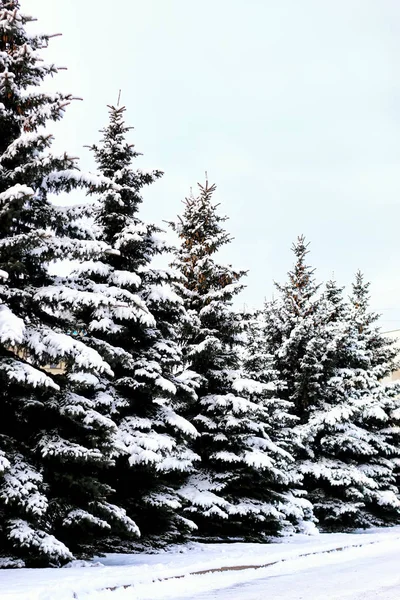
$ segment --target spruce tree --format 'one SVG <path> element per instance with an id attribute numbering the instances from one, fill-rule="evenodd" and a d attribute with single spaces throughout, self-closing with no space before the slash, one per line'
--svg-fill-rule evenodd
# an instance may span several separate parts
<path id="1" fill-rule="evenodd" d="M 183 216 L 173 226 L 181 241 L 173 265 L 183 274 L 184 280 L 179 286 L 190 319 L 181 327 L 181 340 L 184 350 L 184 357 L 191 369 L 201 376 L 201 383 L 197 391 L 197 401 L 187 405 L 186 416 L 201 433 L 194 446 L 201 459 L 198 471 L 181 490 L 181 495 L 188 503 L 186 509 L 198 526 L 200 535 L 208 539 L 231 537 L 250 540 L 262 539 L 290 526 L 290 520 L 297 521 L 304 519 L 303 508 L 288 492 L 293 484 L 293 478 L 287 468 L 292 460 L 290 453 L 271 440 L 267 396 L 270 390 L 269 382 L 256 381 L 247 376 L 240 367 L 240 349 L 244 340 L 244 322 L 232 307 L 233 300 L 243 287 L 241 280 L 245 273 L 215 262 L 215 254 L 232 239 L 222 226 L 226 218 L 219 215 L 212 198 L 216 185 L 199 186 L 199 196 L 186 198 Z"/>
<path id="2" fill-rule="evenodd" d="M 42 81 L 57 72 L 57 67 L 41 60 L 40 51 L 47 46 L 50 36 L 29 34 L 27 28 L 33 19 L 21 12 L 18 0 L 0 0 L 0 264 L 2 280 L 0 287 L 0 368 L 2 415 L 0 437 L 0 566 L 43 565 L 58 565 L 76 556 L 92 554 L 97 548 L 98 531 L 112 528 L 105 516 L 110 489 L 97 478 L 101 469 L 112 462 L 116 425 L 102 411 L 96 398 L 81 392 L 91 380 L 111 372 L 109 365 L 92 349 L 86 346 L 82 337 L 72 335 L 75 324 L 68 314 L 60 315 L 59 306 L 42 292 L 47 288 L 57 289 L 57 281 L 48 272 L 49 263 L 66 257 L 75 258 L 90 255 L 97 243 L 89 246 L 70 236 L 80 237 L 79 227 L 69 221 L 74 212 L 57 208 L 51 204 L 51 195 L 92 183 L 78 171 L 75 160 L 66 154 L 58 156 L 51 153 L 52 135 L 44 128 L 49 122 L 59 120 L 73 97 L 69 94 L 46 94 L 41 87 Z M 45 366 L 60 361 L 64 363 L 64 373 L 58 377 L 51 374 Z"/>
<path id="3" fill-rule="evenodd" d="M 114 502 L 123 507 L 138 526 L 142 538 L 133 546 L 137 548 L 181 540 L 194 524 L 180 515 L 182 504 L 176 490 L 184 481 L 196 458 L 187 442 L 198 433 L 180 414 L 181 408 L 194 394 L 191 374 L 183 369 L 176 329 L 178 323 L 185 318 L 183 303 L 171 286 L 175 277 L 171 269 L 158 269 L 153 261 L 167 249 L 160 229 L 154 225 L 144 223 L 139 216 L 142 188 L 154 182 L 163 174 L 159 170 L 147 173 L 134 169 L 133 162 L 140 155 L 126 138 L 130 128 L 124 122 L 125 108 L 109 106 L 110 119 L 99 144 L 92 147 L 99 175 L 112 182 L 112 186 L 99 195 L 92 209 L 93 230 L 98 240 L 107 246 L 107 252 L 100 252 L 87 262 L 83 261 L 67 280 L 62 294 L 57 296 L 59 302 L 85 330 L 85 341 L 111 365 L 114 374 L 104 382 L 103 401 L 118 425 L 116 437 L 116 466 L 109 470 L 108 479 L 113 491 Z M 108 547 L 134 548 L 128 540 L 121 540 L 110 535 Z"/>
<path id="4" fill-rule="evenodd" d="M 369 361 L 369 366 L 373 368 L 376 377 L 381 380 L 392 372 L 397 369 L 397 352 L 393 341 L 383 335 L 380 326 L 378 325 L 379 315 L 370 310 L 369 306 L 370 302 L 370 282 L 365 282 L 365 278 L 361 271 L 357 271 L 352 287 L 352 293 L 350 297 L 351 309 L 351 316 L 355 330 L 358 334 L 359 342 L 364 344 L 367 355 L 366 357 Z"/>
<path id="5" fill-rule="evenodd" d="M 309 406 L 302 425 L 297 430 L 303 443 L 303 451 L 298 452 L 297 465 L 304 478 L 303 484 L 314 507 L 314 511 L 323 529 L 344 529 L 363 524 L 357 518 L 363 506 L 363 498 L 367 489 L 374 483 L 359 470 L 359 458 L 365 447 L 365 434 L 356 422 L 361 411 L 351 394 L 351 388 L 347 383 L 353 374 L 348 361 L 349 333 L 348 307 L 343 297 L 343 288 L 339 288 L 335 281 L 329 281 L 318 305 L 319 323 L 319 336 L 323 341 L 324 358 L 320 359 L 323 366 L 320 381 L 320 394 Z"/>
<path id="6" fill-rule="evenodd" d="M 288 274 L 288 283 L 275 285 L 279 293 L 278 299 L 266 303 L 264 312 L 265 324 L 265 338 L 268 352 L 273 356 L 273 366 L 277 371 L 279 379 L 285 383 L 283 398 L 293 404 L 294 414 L 302 421 L 307 420 L 308 409 L 317 401 L 321 393 L 321 379 L 323 374 L 324 341 L 320 336 L 318 305 L 318 291 L 320 286 L 316 283 L 313 268 L 306 264 L 306 258 L 309 251 L 304 236 L 300 236 L 292 247 L 296 259 L 294 267 Z"/>
<path id="7" fill-rule="evenodd" d="M 378 317 L 368 312 L 368 285 L 364 286 L 358 274 L 350 304 L 345 303 L 341 295 L 342 291 L 330 281 L 324 298 L 332 304 L 326 330 L 331 338 L 326 347 L 332 359 L 325 390 L 324 401 L 312 408 L 307 425 L 302 426 L 309 459 L 301 463 L 300 468 L 305 476 L 304 486 L 308 489 L 316 514 L 326 529 L 344 529 L 359 526 L 366 527 L 398 522 L 400 505 L 395 480 L 395 473 L 398 451 L 392 440 L 393 427 L 392 414 L 398 406 L 398 390 L 393 386 L 384 386 L 379 379 L 380 374 L 386 372 L 393 357 L 393 352 L 376 327 L 370 327 Z M 373 346 L 379 349 L 374 359 Z"/>
<path id="8" fill-rule="evenodd" d="M 400 385 L 396 383 L 383 383 L 382 379 L 397 368 L 397 352 L 392 341 L 384 336 L 378 323 L 379 315 L 370 310 L 369 282 L 365 282 L 363 274 L 357 271 L 350 298 L 350 311 L 349 318 L 351 337 L 350 353 L 351 364 L 356 374 L 353 392 L 362 404 L 360 424 L 369 434 L 370 453 L 360 467 L 374 482 L 374 487 L 365 500 L 365 519 L 368 525 L 399 523 L 400 513 L 400 503 L 398 489 L 396 482 L 400 452 L 398 442 L 398 417 L 400 405 Z"/>
<path id="9" fill-rule="evenodd" d="M 286 501 L 281 506 L 293 524 L 293 531 L 308 533 L 316 533 L 315 520 L 312 504 L 306 497 L 306 492 L 302 486 L 303 477 L 296 465 L 295 457 L 302 447 L 302 441 L 297 426 L 300 419 L 294 413 L 294 404 L 283 397 L 287 384 L 279 377 L 279 373 L 274 366 L 274 357 L 270 354 L 266 338 L 265 330 L 266 326 L 263 311 L 257 311 L 246 315 L 246 340 L 243 350 L 242 364 L 244 372 L 248 378 L 260 383 L 262 387 L 253 389 L 253 395 L 268 410 L 268 417 L 267 421 L 269 438 L 287 453 L 281 465 L 287 476 L 287 488 L 284 494 Z"/>
<path id="10" fill-rule="evenodd" d="M 394 484 L 394 469 L 396 453 L 390 434 L 390 410 L 395 411 L 395 390 L 385 388 L 379 380 L 389 369 L 393 354 L 375 328 L 369 326 L 376 321 L 376 317 L 368 313 L 366 293 L 358 277 L 352 302 L 348 304 L 343 297 L 343 290 L 330 280 L 321 296 L 316 296 L 317 286 L 311 281 L 312 269 L 305 266 L 306 245 L 301 237 L 295 248 L 297 260 L 294 270 L 289 273 L 289 283 L 278 287 L 282 294 L 281 298 L 266 307 L 266 344 L 274 359 L 272 365 L 288 385 L 283 395 L 294 403 L 295 413 L 301 420 L 295 429 L 302 443 L 296 455 L 297 468 L 304 477 L 303 484 L 322 528 L 342 530 L 359 526 L 363 527 L 397 521 L 398 501 Z M 372 347 L 377 348 L 375 356 Z"/>

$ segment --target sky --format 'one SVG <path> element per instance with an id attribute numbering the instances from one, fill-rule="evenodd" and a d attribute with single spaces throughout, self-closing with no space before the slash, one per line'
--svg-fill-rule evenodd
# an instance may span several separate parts
<path id="1" fill-rule="evenodd" d="M 283 282 L 293 262 L 291 244 L 302 233 L 310 243 L 309 263 L 315 267 L 319 282 L 333 277 L 348 290 L 358 268 L 371 280 L 372 308 L 381 313 L 383 330 L 400 329 L 400 0 L 121 0 L 113 3 L 103 0 L 21 0 L 23 9 L 39 19 L 35 27 L 44 32 L 64 34 L 51 40 L 45 59 L 65 67 L 48 86 L 82 97 L 70 106 L 63 121 L 51 127 L 55 135 L 55 148 L 80 156 L 81 169 L 94 170 L 93 158 L 84 146 L 99 141 L 99 130 L 107 124 L 107 105 L 116 104 L 120 90 L 128 124 L 134 127 L 129 138 L 144 155 L 137 162 L 137 168 L 164 170 L 164 177 L 143 192 L 142 218 L 160 223 L 182 213 L 182 201 L 206 176 L 218 185 L 214 200 L 221 203 L 220 210 L 229 216 L 227 227 L 235 240 L 221 252 L 221 259 L 249 272 L 240 302 L 250 307 L 259 306 L 274 293 L 273 280 Z"/>

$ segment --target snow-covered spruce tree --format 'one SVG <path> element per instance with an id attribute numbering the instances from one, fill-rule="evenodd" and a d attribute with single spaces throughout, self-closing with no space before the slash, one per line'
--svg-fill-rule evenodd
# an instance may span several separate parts
<path id="1" fill-rule="evenodd" d="M 1 391 L 0 458 L 0 566 L 41 565 L 57 565 L 73 558 L 73 552 L 89 554 L 96 550 L 98 531 L 111 526 L 103 518 L 109 489 L 96 478 L 98 470 L 111 463 L 116 425 L 98 410 L 98 402 L 89 394 L 81 395 L 81 382 L 111 372 L 109 365 L 80 339 L 68 334 L 74 324 L 60 318 L 56 307 L 49 309 L 41 298 L 42 287 L 55 282 L 48 272 L 48 263 L 61 257 L 75 257 L 107 245 L 93 243 L 90 247 L 70 238 L 69 213 L 51 205 L 48 194 L 68 191 L 77 186 L 86 184 L 85 178 L 77 171 L 75 161 L 66 154 L 58 157 L 50 152 L 52 136 L 43 129 L 47 123 L 61 118 L 72 97 L 63 93 L 47 94 L 41 90 L 41 81 L 57 72 L 56 66 L 43 63 L 39 51 L 47 46 L 49 35 L 31 36 L 26 29 L 32 18 L 23 14 L 17 0 L 0 0 L 0 265 L 2 278 L 0 288 L 0 369 Z M 58 378 L 45 371 L 45 365 L 64 361 L 65 373 Z"/>
<path id="2" fill-rule="evenodd" d="M 124 508 L 140 529 L 142 539 L 134 546 L 158 545 L 181 540 L 194 524 L 180 515 L 182 503 L 175 490 L 185 481 L 196 457 L 187 442 L 198 433 L 180 414 L 182 406 L 194 396 L 191 373 L 183 369 L 180 349 L 178 345 L 176 327 L 185 317 L 183 302 L 172 289 L 171 284 L 175 277 L 172 270 L 155 268 L 154 259 L 166 249 L 159 229 L 142 221 L 138 215 L 142 188 L 158 179 L 162 173 L 158 171 L 146 173 L 134 169 L 132 163 L 140 155 L 126 139 L 129 130 L 124 121 L 125 107 L 110 107 L 110 119 L 100 143 L 92 147 L 99 173 L 112 181 L 113 187 L 101 194 L 92 210 L 93 228 L 97 239 L 108 245 L 108 252 L 100 252 L 89 261 L 81 263 L 66 283 L 61 293 L 55 288 L 55 297 L 84 329 L 86 342 L 111 365 L 114 375 L 108 378 L 102 397 L 118 425 L 116 466 L 109 470 L 109 482 L 114 490 L 114 502 Z M 121 541 L 111 536 L 107 544 L 115 548 Z M 134 547 L 128 542 L 121 542 L 125 549 Z M 45 293 L 51 298 L 52 292 L 49 288 Z"/>
<path id="3" fill-rule="evenodd" d="M 353 394 L 359 401 L 362 407 L 360 426 L 368 432 L 369 453 L 365 452 L 361 469 L 364 474 L 374 481 L 374 487 L 365 497 L 364 519 L 368 525 L 386 524 L 400 521 L 400 502 L 396 476 L 398 481 L 398 470 L 400 451 L 399 443 L 400 387 L 399 382 L 385 383 L 381 380 L 397 368 L 396 349 L 392 341 L 383 335 L 378 324 L 379 315 L 370 310 L 369 282 L 365 282 L 362 272 L 357 272 L 350 299 L 351 306 L 349 317 L 351 338 L 348 363 L 354 370 L 352 388 Z"/>
<path id="4" fill-rule="evenodd" d="M 398 502 L 393 484 L 394 449 L 387 427 L 389 414 L 384 408 L 385 400 L 394 399 L 394 391 L 385 391 L 377 376 L 371 372 L 362 327 L 358 327 L 354 309 L 359 303 L 355 302 L 352 309 L 343 299 L 343 291 L 333 282 L 329 282 L 324 293 L 317 299 L 315 286 L 306 303 L 301 306 L 304 273 L 312 274 L 311 268 L 304 269 L 304 258 L 307 250 L 302 237 L 296 246 L 298 261 L 287 285 L 279 287 L 283 297 L 266 307 L 266 338 L 268 347 L 274 357 L 273 366 L 278 370 L 278 377 L 285 377 L 288 384 L 285 396 L 295 403 L 296 412 L 302 423 L 295 427 L 304 447 L 297 453 L 296 465 L 305 478 L 303 484 L 321 526 L 326 529 L 343 529 L 374 524 L 383 524 L 385 511 L 388 519 L 394 519 Z"/>
<path id="5" fill-rule="evenodd" d="M 277 372 L 278 378 L 285 383 L 285 388 L 282 392 L 282 398 L 292 403 L 295 415 L 302 420 L 307 419 L 308 408 L 317 402 L 321 395 L 321 378 L 323 374 L 323 358 L 325 353 L 324 340 L 320 335 L 321 328 L 317 326 L 320 319 L 318 311 L 318 290 L 320 286 L 316 284 L 313 269 L 306 264 L 306 257 L 309 251 L 304 236 L 300 236 L 292 247 L 296 260 L 293 270 L 288 272 L 288 282 L 284 284 L 275 284 L 279 294 L 278 298 L 264 305 L 266 351 L 273 357 L 273 367 Z"/>
<path id="6" fill-rule="evenodd" d="M 304 476 L 303 484 L 309 500 L 313 503 L 314 511 L 322 526 L 326 525 L 328 506 L 332 513 L 342 511 L 349 514 L 353 512 L 352 498 L 345 499 L 346 489 L 351 477 L 353 482 L 358 475 L 357 466 L 340 462 L 335 456 L 336 448 L 331 451 L 332 441 L 337 438 L 343 428 L 347 431 L 352 414 L 346 394 L 342 396 L 335 392 L 334 376 L 339 365 L 343 342 L 348 328 L 346 307 L 342 298 L 342 291 L 331 281 L 321 299 L 318 293 L 319 286 L 315 282 L 313 269 L 305 263 L 309 247 L 301 235 L 293 246 L 296 261 L 293 270 L 288 273 L 288 283 L 276 286 L 280 294 L 277 299 L 265 305 L 264 313 L 265 323 L 265 340 L 268 352 L 273 356 L 272 365 L 277 372 L 278 379 L 285 382 L 286 386 L 282 391 L 283 398 L 292 403 L 294 413 L 299 420 L 295 432 L 301 443 L 295 454 L 298 471 Z"/>
<path id="7" fill-rule="evenodd" d="M 363 286 L 359 274 L 350 305 L 343 301 L 342 292 L 332 281 L 328 284 L 325 296 L 321 304 L 328 307 L 329 315 L 326 328 L 330 338 L 327 344 L 327 352 L 331 359 L 323 400 L 310 409 L 308 421 L 303 427 L 303 440 L 309 456 L 299 466 L 305 477 L 304 484 L 314 505 L 315 513 L 325 529 L 344 529 L 362 526 L 381 525 L 398 521 L 400 507 L 395 480 L 396 459 L 399 451 L 393 443 L 393 435 L 396 430 L 393 421 L 399 402 L 399 389 L 394 386 L 385 386 L 379 381 L 380 374 L 386 372 L 394 354 L 376 326 L 370 327 L 377 317 L 368 312 L 368 286 Z M 383 360 L 376 355 L 374 366 L 373 352 L 368 348 L 373 345 L 378 348 Z"/>
<path id="8" fill-rule="evenodd" d="M 181 490 L 182 497 L 189 503 L 186 509 L 198 526 L 200 535 L 208 539 L 231 537 L 250 540 L 262 539 L 290 526 L 290 522 L 304 520 L 302 501 L 289 494 L 294 482 L 288 468 L 293 459 L 285 448 L 273 442 L 270 436 L 269 407 L 266 399 L 271 387 L 270 382 L 250 379 L 240 368 L 239 351 L 244 339 L 244 324 L 232 307 L 233 298 L 244 288 L 240 281 L 245 273 L 234 271 L 231 266 L 220 265 L 215 260 L 216 252 L 232 239 L 222 226 L 226 218 L 219 215 L 212 198 L 216 185 L 199 186 L 199 196 L 186 198 L 183 216 L 172 227 L 179 236 L 180 242 L 173 265 L 184 275 L 184 283 L 178 284 L 190 319 L 182 325 L 181 336 L 185 359 L 192 369 L 202 377 L 197 402 L 188 404 L 186 416 L 201 433 L 193 446 L 202 459 L 198 470 Z"/>
<path id="9" fill-rule="evenodd" d="M 268 410 L 268 418 L 266 422 L 268 435 L 272 441 L 287 452 L 281 466 L 285 471 L 287 477 L 286 504 L 282 504 L 282 508 L 294 525 L 293 530 L 308 533 L 316 533 L 315 520 L 312 505 L 305 497 L 305 492 L 302 487 L 303 477 L 295 463 L 294 457 L 298 455 L 302 442 L 296 426 L 300 419 L 294 415 L 293 403 L 283 398 L 282 392 L 286 386 L 285 382 L 279 379 L 279 373 L 274 367 L 273 357 L 270 353 L 266 342 L 264 313 L 260 311 L 245 314 L 246 324 L 246 340 L 242 352 L 242 366 L 246 377 L 260 383 L 262 387 L 253 389 L 253 397 Z"/>
<path id="10" fill-rule="evenodd" d="M 374 484 L 359 471 L 359 459 L 365 444 L 365 436 L 357 424 L 357 418 L 360 414 L 360 409 L 351 394 L 351 388 L 345 384 L 352 372 L 344 366 L 348 365 L 349 331 L 349 308 L 343 298 L 343 288 L 339 288 L 334 281 L 329 281 L 318 305 L 315 317 L 315 335 L 323 342 L 319 346 L 323 352 L 319 357 L 322 367 L 319 380 L 320 392 L 307 407 L 300 426 L 296 428 L 304 448 L 298 452 L 296 465 L 304 477 L 303 483 L 321 527 L 327 529 L 343 529 L 363 524 L 355 520 L 360 509 L 363 505 L 363 496 L 367 487 Z"/>
<path id="11" fill-rule="evenodd" d="M 364 344 L 370 364 L 373 369 L 376 377 L 381 380 L 399 367 L 396 360 L 397 355 L 397 351 L 394 345 L 394 341 L 383 335 L 377 322 L 380 316 L 370 310 L 370 292 L 369 294 L 370 282 L 365 282 L 363 273 L 359 271 L 355 275 L 355 280 L 352 286 L 352 293 L 350 299 L 352 310 L 352 320 L 359 337 L 359 342 Z"/>

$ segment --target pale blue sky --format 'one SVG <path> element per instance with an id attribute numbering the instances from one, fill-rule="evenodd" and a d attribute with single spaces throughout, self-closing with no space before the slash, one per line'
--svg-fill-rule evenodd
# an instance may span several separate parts
<path id="1" fill-rule="evenodd" d="M 162 180 L 144 192 L 143 217 L 158 221 L 173 218 L 181 209 L 180 201 L 208 170 L 209 179 L 218 185 L 216 198 L 230 218 L 228 226 L 235 240 L 222 254 L 237 268 L 250 269 L 242 302 L 256 306 L 272 294 L 272 279 L 283 281 L 292 263 L 291 242 L 303 232 L 312 244 L 310 259 L 322 281 L 334 273 L 339 283 L 348 285 L 359 267 L 373 283 L 373 307 L 383 313 L 383 329 L 400 329 L 400 0 L 121 0 L 113 3 L 103 0 L 22 0 L 23 7 L 39 19 L 39 29 L 64 35 L 53 40 L 47 54 L 55 63 L 69 67 L 55 78 L 52 86 L 85 98 L 70 107 L 63 122 L 54 128 L 58 147 L 81 157 L 82 168 L 94 167 L 85 145 L 98 140 L 98 130 L 107 123 L 107 104 L 115 103 L 120 87 L 129 123 L 135 127 L 131 139 L 145 155 L 137 164 L 142 168 L 159 168 L 166 172 Z"/>

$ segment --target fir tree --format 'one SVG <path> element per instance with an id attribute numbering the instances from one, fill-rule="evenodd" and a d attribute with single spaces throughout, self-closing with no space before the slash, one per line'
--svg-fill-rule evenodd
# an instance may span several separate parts
<path id="1" fill-rule="evenodd" d="M 243 539 L 265 539 L 265 535 L 276 534 L 292 520 L 300 520 L 304 518 L 302 504 L 287 493 L 293 483 L 293 476 L 286 470 L 292 459 L 289 452 L 271 440 L 267 396 L 270 390 L 269 382 L 251 380 L 240 368 L 239 352 L 244 340 L 244 324 L 232 306 L 233 298 L 244 288 L 241 279 L 245 273 L 217 263 L 214 258 L 219 249 L 232 240 L 222 225 L 227 218 L 219 215 L 212 198 L 216 186 L 207 183 L 199 187 L 199 196 L 186 198 L 184 214 L 178 223 L 171 224 L 181 239 L 174 264 L 185 278 L 180 287 L 190 319 L 182 325 L 181 334 L 185 360 L 190 364 L 190 368 L 201 376 L 201 384 L 197 391 L 198 399 L 187 406 L 187 417 L 201 433 L 194 448 L 202 460 L 197 473 L 191 477 L 181 493 L 188 503 L 187 511 L 199 527 L 199 532 L 203 537 L 234 536 Z"/>
<path id="2" fill-rule="evenodd" d="M 40 50 L 47 46 L 50 35 L 29 35 L 26 28 L 33 19 L 23 14 L 17 0 L 0 0 L 0 262 L 2 281 L 0 288 L 0 364 L 2 419 L 0 434 L 0 566 L 60 564 L 78 555 L 96 552 L 98 531 L 112 526 L 103 519 L 109 490 L 97 477 L 99 470 L 112 462 L 116 425 L 101 411 L 95 398 L 79 393 L 88 381 L 111 371 L 109 365 L 79 337 L 70 334 L 75 324 L 42 294 L 47 286 L 57 289 L 55 278 L 49 275 L 48 264 L 61 258 L 90 255 L 97 243 L 89 247 L 70 235 L 79 236 L 78 227 L 69 221 L 74 212 L 52 206 L 50 195 L 92 183 L 78 171 L 75 160 L 66 154 L 55 156 L 50 150 L 52 135 L 43 128 L 49 122 L 59 120 L 72 99 L 70 94 L 47 94 L 41 90 L 42 81 L 58 69 L 40 58 Z M 46 364 L 64 362 L 64 374 L 58 378 L 45 371 Z"/>

